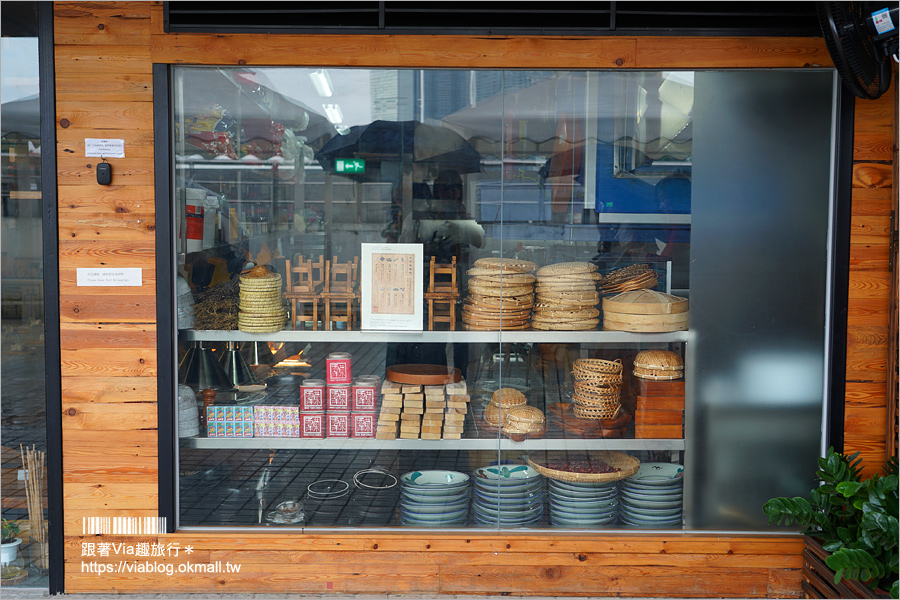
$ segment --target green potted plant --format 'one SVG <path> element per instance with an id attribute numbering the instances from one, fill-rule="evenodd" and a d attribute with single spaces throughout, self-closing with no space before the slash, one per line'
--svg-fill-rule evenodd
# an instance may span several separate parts
<path id="1" fill-rule="evenodd" d="M 898 463 L 895 456 L 889 460 L 884 475 L 877 474 L 865 480 L 861 478 L 859 451 L 848 456 L 829 449 L 825 457 L 819 458 L 816 476 L 820 484 L 810 492 L 809 498 L 796 497 L 792 498 L 781 497 L 770 499 L 762 507 L 769 519 L 769 523 L 788 526 L 795 522 L 806 527 L 802 532 L 807 538 L 807 545 L 821 546 L 827 567 L 834 571 L 834 582 L 837 586 L 842 580 L 863 582 L 872 590 L 887 590 L 891 598 L 898 598 L 898 480 Z"/>
<path id="2" fill-rule="evenodd" d="M 20 527 L 18 521 L 10 521 L 4 518 L 2 521 L 2 540 L 0 540 L 0 564 L 4 567 L 14 562 L 18 553 L 18 547 L 21 543 L 21 538 L 18 537 L 20 531 Z"/>

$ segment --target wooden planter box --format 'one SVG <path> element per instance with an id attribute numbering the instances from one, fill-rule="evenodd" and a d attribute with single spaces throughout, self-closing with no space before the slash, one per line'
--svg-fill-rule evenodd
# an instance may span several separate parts
<path id="1" fill-rule="evenodd" d="M 825 560 L 830 553 L 824 550 L 820 543 L 812 537 L 806 536 L 803 554 L 804 559 L 801 586 L 805 598 L 890 598 L 889 594 L 881 590 L 873 590 L 860 581 L 842 579 L 839 584 L 834 584 L 835 572 L 826 565 Z"/>

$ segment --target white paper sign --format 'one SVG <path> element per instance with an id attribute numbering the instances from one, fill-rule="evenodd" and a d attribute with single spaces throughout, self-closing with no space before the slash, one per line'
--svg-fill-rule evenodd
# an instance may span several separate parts
<path id="1" fill-rule="evenodd" d="M 374 244 L 362 243 L 361 248 L 361 329 L 423 331 L 423 244 Z"/>
<path id="2" fill-rule="evenodd" d="M 106 286 L 113 287 L 136 286 L 142 286 L 142 268 L 77 268 L 77 286 L 96 286 L 101 287 Z"/>
<path id="3" fill-rule="evenodd" d="M 123 139 L 107 139 L 85 138 L 85 157 L 91 157 L 114 158 L 125 158 L 125 148 Z"/>

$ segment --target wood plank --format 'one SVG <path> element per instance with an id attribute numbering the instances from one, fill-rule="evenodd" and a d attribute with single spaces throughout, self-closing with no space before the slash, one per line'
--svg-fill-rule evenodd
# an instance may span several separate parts
<path id="1" fill-rule="evenodd" d="M 90 481 L 96 483 L 133 483 L 138 476 L 159 477 L 159 457 L 117 457 L 113 463 L 99 452 L 91 456 L 84 456 L 72 457 L 66 452 L 63 459 L 63 483 L 77 483 L 85 481 Z"/>
<path id="2" fill-rule="evenodd" d="M 97 432 L 99 438 L 102 432 L 144 430 L 157 430 L 157 407 L 155 403 L 64 403 L 62 410 L 62 422 L 63 430 L 81 430 Z"/>
<path id="3" fill-rule="evenodd" d="M 158 510 L 158 484 L 155 477 L 147 476 L 145 482 L 125 483 L 117 482 L 106 484 L 102 483 L 70 482 L 65 484 L 63 490 L 63 502 L 65 511 L 74 510 L 96 510 L 95 516 L 103 516 L 103 511 L 107 509 L 117 509 Z"/>
<path id="4" fill-rule="evenodd" d="M 846 381 L 874 381 L 885 382 L 887 377 L 886 371 L 887 359 L 886 346 L 848 346 L 846 363 Z"/>
<path id="5" fill-rule="evenodd" d="M 121 294 L 94 295 L 84 294 L 80 295 L 60 296 L 60 318 L 61 322 L 116 323 L 154 323 L 156 319 L 156 296 L 125 295 Z M 147 292 L 152 294 L 152 289 Z"/>
<path id="6" fill-rule="evenodd" d="M 885 406 L 885 387 L 879 382 L 859 382 L 851 381 L 846 383 L 845 390 L 845 408 L 856 407 L 878 407 Z"/>
<path id="7" fill-rule="evenodd" d="M 135 348 L 155 350 L 156 342 L 156 327 L 144 324 L 123 324 L 65 323 L 60 325 L 60 345 L 62 350 L 81 350 L 91 348 L 103 348 L 112 349 Z"/>
<path id="8" fill-rule="evenodd" d="M 752 68 L 775 67 L 794 68 L 832 66 L 832 61 L 822 38 L 732 37 L 696 37 L 672 38 L 647 36 L 637 38 L 635 68 L 646 69 Z"/>
<path id="9" fill-rule="evenodd" d="M 88 102 L 100 100 L 111 101 L 144 102 L 152 102 L 152 75 L 148 73 L 118 73 L 112 74 L 106 73 L 100 78 L 98 73 L 81 71 L 75 72 L 63 71 L 55 73 L 57 89 L 63 92 L 62 96 L 66 102 Z"/>
<path id="10" fill-rule="evenodd" d="M 767 596 L 771 598 L 802 597 L 800 588 L 802 577 L 802 569 L 771 569 L 768 574 Z"/>
<path id="11" fill-rule="evenodd" d="M 850 271 L 849 276 L 849 299 L 889 298 L 890 293 L 890 277 L 889 273 L 869 271 Z"/>
<path id="12" fill-rule="evenodd" d="M 58 206 L 60 213 L 72 210 L 76 211 L 81 210 L 100 211 L 107 210 L 115 212 L 155 212 L 155 189 L 153 185 L 143 186 L 116 184 L 105 186 L 100 186 L 95 184 L 91 186 L 85 185 L 58 186 Z"/>
<path id="13" fill-rule="evenodd" d="M 157 375 L 157 368 L 156 347 L 151 348 L 122 348 L 112 352 L 107 348 L 85 348 L 74 350 L 68 349 L 60 351 L 60 367 L 62 376 L 83 376 L 93 374 L 104 376 L 150 377 Z"/>
<path id="14" fill-rule="evenodd" d="M 883 244 L 869 244 L 865 245 L 855 244 L 851 244 L 850 248 L 849 269 L 859 271 L 887 271 L 889 266 L 890 252 L 890 246 L 888 242 Z"/>
<path id="15" fill-rule="evenodd" d="M 88 402 L 111 403 L 144 402 L 155 402 L 157 398 L 157 377 L 137 377 L 103 376 L 89 375 L 91 376 L 62 376 L 62 402 L 67 403 L 83 403 Z"/>
<path id="16" fill-rule="evenodd" d="M 887 326 L 869 326 L 867 327 L 858 327 L 848 328 L 848 336 L 847 334 L 848 345 L 855 347 L 862 347 L 867 346 L 876 347 L 880 347 L 885 351 L 887 348 L 889 333 Z"/>
<path id="17" fill-rule="evenodd" d="M 146 158 L 126 158 L 122 159 L 108 159 L 112 166 L 112 184 L 119 186 L 152 186 L 154 182 L 154 169 L 153 160 Z M 89 159 L 83 158 L 77 159 L 65 157 L 61 157 L 57 173 L 59 186 L 84 186 L 97 187 L 95 166 L 100 160 L 95 158 Z M 98 137 L 103 133 L 98 131 Z"/>
<path id="18" fill-rule="evenodd" d="M 887 325 L 890 300 L 888 297 L 879 297 L 875 298 L 850 298 L 848 304 L 848 326 L 856 327 L 863 326 L 880 326 Z"/>
<path id="19" fill-rule="evenodd" d="M 137 131 L 143 130 L 152 131 L 153 127 L 153 102 L 122 102 L 112 101 L 68 102 L 64 101 L 65 95 L 61 94 L 57 96 L 56 112 L 58 121 L 64 118 L 70 122 L 69 126 L 78 129 L 109 130 L 116 130 L 129 129 Z"/>
<path id="20" fill-rule="evenodd" d="M 887 245 L 890 241 L 890 215 L 882 216 L 855 216 L 851 217 L 851 244 L 880 244 Z"/>
<path id="21" fill-rule="evenodd" d="M 768 584 L 768 576 L 765 570 L 748 569 L 730 570 L 623 567 L 610 570 L 585 569 L 553 565 L 532 568 L 495 566 L 474 572 L 465 565 L 447 565 L 441 569 L 442 580 L 441 593 L 476 593 L 489 590 L 503 590 L 503 594 L 546 595 L 559 596 L 584 594 L 625 595 L 693 598 L 703 596 L 748 598 L 765 597 Z"/>
<path id="22" fill-rule="evenodd" d="M 91 268 L 139 267 L 148 270 L 155 270 L 155 240 L 111 241 L 113 242 L 95 241 L 69 240 L 61 239 L 59 243 L 59 254 L 60 268 L 66 268 L 71 269 L 80 267 Z M 115 288 L 106 288 L 108 292 Z"/>
<path id="23" fill-rule="evenodd" d="M 886 427 L 887 421 L 886 406 L 858 407 L 852 406 L 845 408 L 844 428 L 845 434 L 851 434 L 864 435 L 868 432 L 875 431 L 883 431 Z"/>
<path id="24" fill-rule="evenodd" d="M 129 44 L 105 46 L 94 46 L 89 45 L 56 45 L 55 50 L 55 59 L 57 71 L 65 70 L 71 73 L 91 73 L 100 75 L 125 74 L 152 74 L 151 48 L 145 45 L 133 45 Z M 57 82 L 56 89 L 58 97 L 65 97 L 65 90 Z"/>
<path id="25" fill-rule="evenodd" d="M 890 188 L 892 179 L 892 168 L 890 164 L 862 162 L 854 164 L 852 172 L 852 183 L 853 187 L 868 188 Z"/>
<path id="26" fill-rule="evenodd" d="M 98 453 L 117 459 L 127 459 L 131 457 L 158 457 L 158 432 L 154 430 L 136 430 L 129 432 L 128 436 L 98 436 L 97 432 L 72 429 L 66 429 L 62 434 L 65 446 L 64 450 L 66 458 L 76 458 L 84 456 L 93 456 Z"/>
<path id="27" fill-rule="evenodd" d="M 96 213 L 92 215 L 85 212 L 75 215 L 68 211 L 60 215 L 59 222 L 59 237 L 66 240 L 127 241 L 139 239 L 155 240 L 156 221 L 154 213 Z"/>
<path id="28" fill-rule="evenodd" d="M 148 2 L 86 2 L 80 3 L 65 2 L 54 4 L 54 41 L 56 45 L 73 44 L 112 44 L 116 45 L 127 44 L 149 44 L 150 38 L 149 20 L 150 14 Z"/>
<path id="29" fill-rule="evenodd" d="M 521 68 L 524 64 L 533 69 L 552 68 L 571 68 L 573 64 L 583 68 L 634 68 L 635 38 L 524 36 L 511 37 L 495 36 L 455 36 L 317 35 L 313 36 L 252 34 L 234 35 L 182 34 L 152 35 L 152 62 L 176 64 L 209 64 L 256 65 L 372 67 L 499 68 Z"/>
<path id="30" fill-rule="evenodd" d="M 895 144 L 894 125 L 896 109 L 893 90 L 889 91 L 876 100 L 856 102 L 854 112 L 854 161 L 866 160 L 892 161 Z M 896 85 L 896 81 L 892 81 L 892 87 Z"/>
<path id="31" fill-rule="evenodd" d="M 885 216 L 889 217 L 891 211 L 895 206 L 896 200 L 893 192 L 891 188 L 857 188 L 852 188 L 852 216 Z"/>

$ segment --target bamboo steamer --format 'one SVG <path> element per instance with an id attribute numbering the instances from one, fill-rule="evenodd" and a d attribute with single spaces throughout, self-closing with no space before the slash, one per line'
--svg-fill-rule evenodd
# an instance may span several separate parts
<path id="1" fill-rule="evenodd" d="M 609 330 L 635 332 L 666 332 L 687 330 L 689 318 L 688 299 L 650 290 L 634 290 L 603 299 L 603 330 Z"/>
<path id="2" fill-rule="evenodd" d="M 643 289 L 624 292 L 612 297 L 602 299 L 602 306 L 604 313 L 609 312 L 617 313 L 651 315 L 661 315 L 687 313 L 689 306 L 686 298 L 671 295 L 651 290 Z"/>

